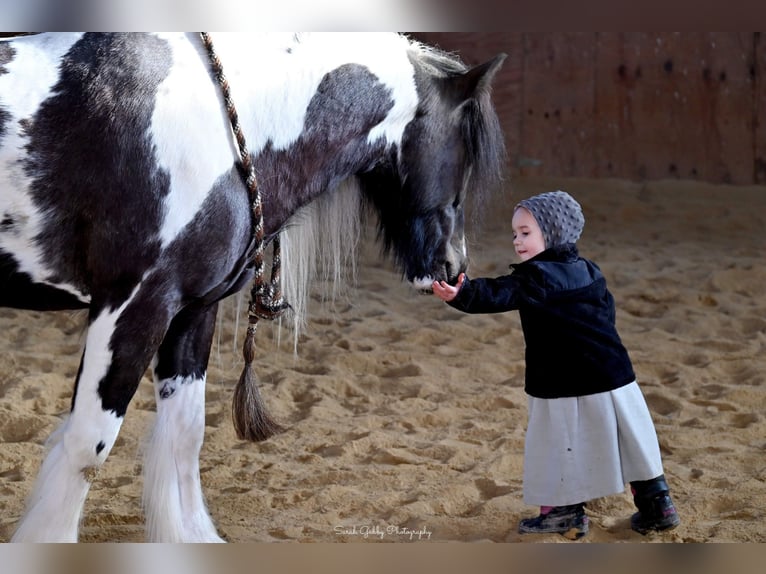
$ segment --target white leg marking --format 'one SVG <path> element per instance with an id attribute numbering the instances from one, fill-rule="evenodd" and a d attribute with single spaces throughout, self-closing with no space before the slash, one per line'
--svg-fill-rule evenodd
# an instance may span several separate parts
<path id="1" fill-rule="evenodd" d="M 144 502 L 148 540 L 155 542 L 222 542 L 208 513 L 202 492 L 199 470 L 199 455 L 204 437 L 205 417 L 204 398 L 205 376 L 201 379 L 180 377 L 164 380 L 155 380 L 155 393 L 157 401 L 157 419 L 146 451 L 144 469 Z"/>
<path id="2" fill-rule="evenodd" d="M 38 474 L 35 487 L 28 503 L 26 513 L 12 538 L 12 542 L 77 542 L 77 535 L 81 511 L 89 488 L 89 484 L 67 451 L 64 438 L 69 431 L 69 418 L 51 438 L 56 442 L 46 457 Z"/>
<path id="3" fill-rule="evenodd" d="M 112 352 L 109 347 L 117 320 L 130 299 L 117 310 L 112 312 L 105 311 L 93 321 L 88 330 L 82 371 L 79 381 L 74 408 L 62 426 L 51 437 L 49 441 L 51 448 L 43 463 L 25 514 L 12 540 L 16 542 L 46 541 L 51 542 L 76 542 L 81 514 L 91 481 L 113 446 L 122 423 L 122 418 L 109 411 L 103 411 L 98 393 L 98 383 L 105 377 L 112 360 Z"/>

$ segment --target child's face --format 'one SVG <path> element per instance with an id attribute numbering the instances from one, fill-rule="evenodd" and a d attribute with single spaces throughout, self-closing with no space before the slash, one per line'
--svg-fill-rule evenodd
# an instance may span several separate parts
<path id="1" fill-rule="evenodd" d="M 519 207 L 514 213 L 512 220 L 512 227 L 514 240 L 513 243 L 515 250 L 522 262 L 527 260 L 537 255 L 545 250 L 545 241 L 541 230 L 537 222 L 530 212 L 525 207 Z"/>

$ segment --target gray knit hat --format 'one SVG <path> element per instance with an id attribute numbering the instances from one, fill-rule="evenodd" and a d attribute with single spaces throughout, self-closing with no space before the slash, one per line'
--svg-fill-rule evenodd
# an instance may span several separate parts
<path id="1" fill-rule="evenodd" d="M 546 249 L 558 245 L 566 243 L 576 243 L 584 229 L 584 216 L 580 204 L 568 193 L 558 190 L 537 195 L 520 201 L 515 208 L 525 207 L 534 217 L 541 229 L 545 242 Z"/>

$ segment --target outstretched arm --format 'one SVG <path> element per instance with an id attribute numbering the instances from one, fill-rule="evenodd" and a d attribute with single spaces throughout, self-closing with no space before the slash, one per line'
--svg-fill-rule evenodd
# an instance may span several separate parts
<path id="1" fill-rule="evenodd" d="M 453 286 L 444 281 L 433 281 L 432 287 L 434 295 L 443 301 L 448 302 L 453 300 L 457 295 L 465 281 L 465 274 L 461 273 L 458 277 L 457 284 Z"/>

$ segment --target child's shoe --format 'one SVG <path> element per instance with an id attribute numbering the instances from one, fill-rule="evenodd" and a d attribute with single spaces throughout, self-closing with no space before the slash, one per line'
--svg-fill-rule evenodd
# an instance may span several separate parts
<path id="1" fill-rule="evenodd" d="M 638 507 L 639 511 L 633 514 L 631 518 L 631 528 L 635 531 L 645 535 L 650 531 L 660 531 L 672 529 L 680 524 L 680 518 L 668 493 L 657 494 L 652 500 L 645 501 Z"/>
<path id="2" fill-rule="evenodd" d="M 672 529 L 680 524 L 680 518 L 671 499 L 668 486 L 663 475 L 648 481 L 639 481 L 631 482 L 631 487 L 634 497 L 634 503 L 639 511 L 631 516 L 631 529 L 644 535 L 651 531 L 660 531 Z"/>
<path id="3" fill-rule="evenodd" d="M 554 507 L 547 512 L 533 518 L 522 519 L 519 524 L 518 533 L 559 533 L 568 539 L 575 540 L 581 538 L 587 534 L 589 527 L 589 522 L 584 510 L 584 502 L 574 505 Z"/>

